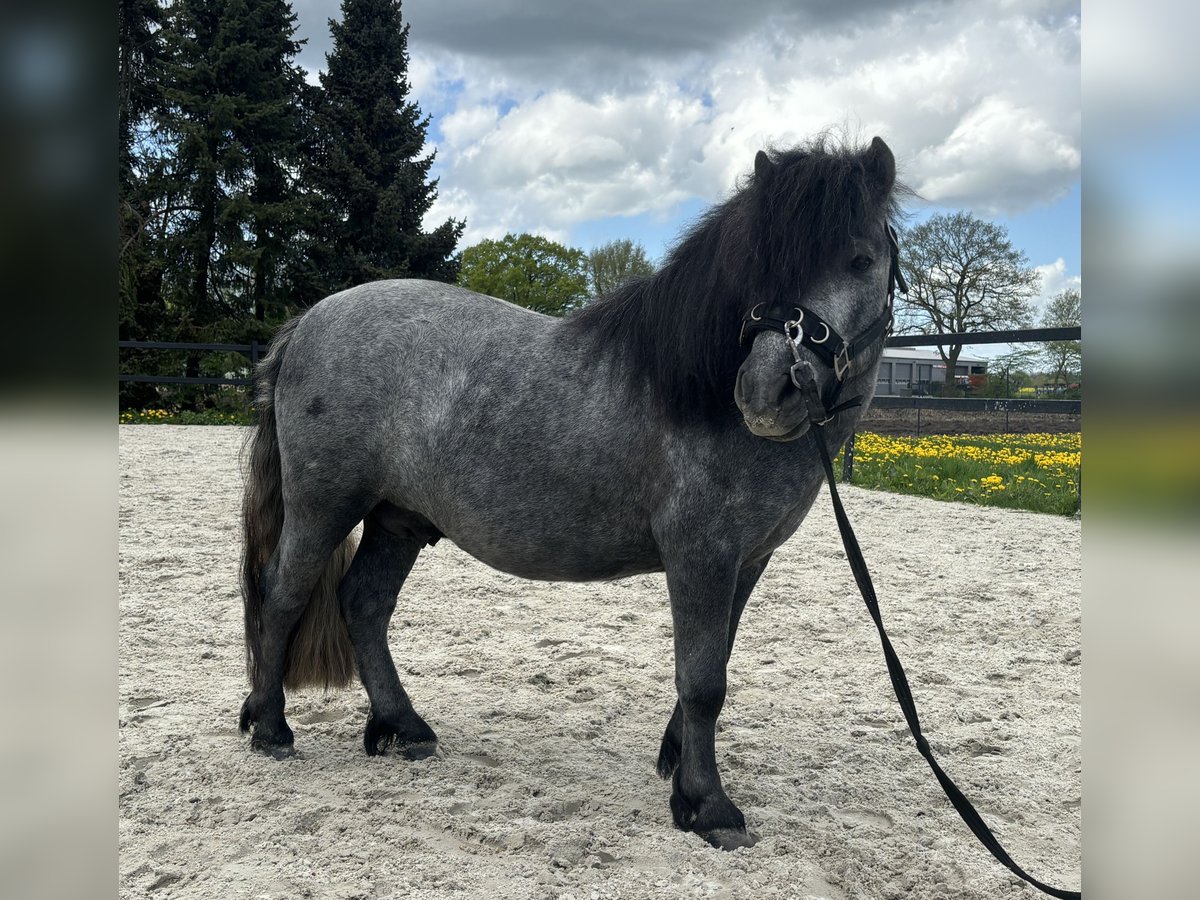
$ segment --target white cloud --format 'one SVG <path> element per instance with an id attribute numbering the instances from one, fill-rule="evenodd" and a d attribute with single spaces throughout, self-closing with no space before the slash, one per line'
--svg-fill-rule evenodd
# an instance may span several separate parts
<path id="1" fill-rule="evenodd" d="M 1038 296 L 1034 299 L 1035 311 L 1035 317 L 1039 317 L 1051 298 L 1065 290 L 1072 289 L 1082 292 L 1082 283 L 1080 275 L 1074 275 L 1067 273 L 1065 261 L 1059 257 L 1055 262 L 1039 265 L 1035 267 L 1041 278 L 1041 288 Z"/>
<path id="2" fill-rule="evenodd" d="M 1079 178 L 1081 162 L 1076 20 L 1052 28 L 1020 15 L 981 24 L 968 12 L 957 19 L 919 12 L 908 18 L 889 18 L 849 33 L 792 34 L 763 28 L 716 50 L 710 58 L 659 62 L 653 80 L 595 96 L 564 78 L 561 85 L 538 95 L 536 86 L 484 66 L 488 96 L 505 95 L 519 104 L 487 131 L 463 132 L 457 117 L 481 124 L 484 114 L 459 107 L 450 115 L 442 161 L 447 164 L 443 184 L 455 184 L 472 230 L 527 226 L 522 222 L 539 220 L 564 228 L 590 218 L 668 209 L 690 196 L 713 202 L 728 192 L 764 144 L 789 145 L 833 126 L 863 140 L 881 133 L 896 150 L 904 176 L 923 198 L 940 205 L 969 208 L 983 215 L 1012 214 L 1055 200 Z"/>
<path id="3" fill-rule="evenodd" d="M 1081 160 L 1077 132 L 1073 138 L 1058 130 L 1058 124 L 1039 117 L 1036 110 L 1017 106 L 1005 98 L 988 97 L 966 113 L 942 144 L 924 149 L 914 162 L 918 190 L 925 199 L 943 206 L 969 206 L 987 215 L 1015 212 L 1042 202 L 1052 201 L 1066 192 L 1080 172 Z"/>
<path id="4" fill-rule="evenodd" d="M 678 203 L 695 193 L 688 185 L 688 158 L 700 140 L 707 111 L 699 100 L 682 96 L 659 84 L 640 94 L 587 100 L 565 91 L 554 91 L 529 100 L 500 117 L 496 106 L 482 105 L 459 110 L 442 121 L 443 142 L 438 148 L 443 167 L 441 196 L 428 216 L 431 223 L 451 215 L 468 220 L 464 244 L 512 230 L 536 230 L 550 237 L 566 233 L 572 224 L 591 219 L 654 211 Z"/>
<path id="5" fill-rule="evenodd" d="M 719 201 L 750 168 L 755 151 L 770 142 L 783 147 L 833 127 L 863 141 L 880 133 L 895 150 L 904 179 L 929 202 L 987 215 L 1012 214 L 1055 201 L 1080 178 L 1079 8 L 1069 0 L 1006 0 L 1002 3 L 948 3 L 935 0 L 876 0 L 872 3 L 813 2 L 802 6 L 782 0 L 675 0 L 662 4 L 609 0 L 602 16 L 586 5 L 510 0 L 406 0 L 413 95 L 434 120 L 441 196 L 427 219 L 432 224 L 452 215 L 468 218 L 464 244 L 511 229 L 566 234 L 577 223 L 602 217 L 667 213 L 689 198 Z M 299 0 L 302 21 L 312 15 L 320 0 Z M 337 15 L 332 0 L 325 0 L 325 15 Z"/>

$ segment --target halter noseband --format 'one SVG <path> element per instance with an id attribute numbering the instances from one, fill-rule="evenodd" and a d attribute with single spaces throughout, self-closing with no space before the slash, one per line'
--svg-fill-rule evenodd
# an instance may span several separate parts
<path id="1" fill-rule="evenodd" d="M 782 332 L 795 359 L 789 373 L 793 385 L 807 395 L 812 420 L 818 425 L 825 425 L 837 412 L 861 404 L 861 397 L 836 404 L 847 376 L 859 355 L 890 334 L 893 321 L 893 304 L 896 288 L 907 295 L 908 289 L 899 264 L 898 237 L 890 223 L 884 223 L 890 249 L 890 264 L 886 305 L 880 315 L 862 332 L 849 342 L 815 312 L 801 305 L 782 307 L 788 315 L 775 315 L 775 307 L 768 308 L 765 302 L 757 303 L 743 319 L 739 342 L 743 344 L 748 334 L 763 330 Z M 799 346 L 805 346 L 833 371 L 836 379 L 827 398 L 819 398 L 811 368 L 799 355 Z"/>

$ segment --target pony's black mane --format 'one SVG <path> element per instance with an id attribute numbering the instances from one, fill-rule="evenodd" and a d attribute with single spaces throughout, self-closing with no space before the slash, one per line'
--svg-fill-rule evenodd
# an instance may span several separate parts
<path id="1" fill-rule="evenodd" d="M 593 301 L 569 319 L 568 324 L 618 352 L 634 389 L 649 387 L 668 415 L 680 420 L 733 414 L 733 382 L 747 351 L 738 341 L 742 318 L 755 303 L 802 294 L 823 272 L 845 256 L 851 241 L 882 215 L 893 221 L 900 215 L 896 197 L 906 189 L 880 187 L 866 162 L 866 150 L 831 146 L 823 137 L 793 150 L 770 152 L 771 166 L 765 177 L 753 176 L 731 198 L 704 213 L 673 248 L 657 274 L 631 281 Z"/>

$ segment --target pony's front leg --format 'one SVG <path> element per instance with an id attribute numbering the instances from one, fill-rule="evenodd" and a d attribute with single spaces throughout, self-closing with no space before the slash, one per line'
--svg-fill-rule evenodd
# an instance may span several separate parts
<path id="1" fill-rule="evenodd" d="M 727 661 L 731 654 L 740 619 L 750 596 L 770 558 L 769 554 L 762 559 L 747 565 L 739 571 L 729 620 L 727 646 Z M 681 748 L 683 713 L 680 705 L 677 701 L 662 739 L 656 768 L 659 776 L 665 779 L 670 778 L 679 764 Z"/>
<path id="2" fill-rule="evenodd" d="M 739 571 L 735 562 L 722 566 L 709 554 L 689 554 L 676 566 L 667 565 L 667 578 L 673 619 L 677 694 L 682 721 L 679 764 L 673 773 L 671 807 L 675 823 L 681 829 L 694 831 L 714 846 L 725 850 L 754 844 L 754 839 L 747 833 L 744 816 L 725 793 L 715 759 L 715 727 L 725 699 L 730 620 Z"/>

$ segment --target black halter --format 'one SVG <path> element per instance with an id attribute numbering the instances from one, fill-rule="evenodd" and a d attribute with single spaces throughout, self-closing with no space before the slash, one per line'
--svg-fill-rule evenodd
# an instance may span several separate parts
<path id="1" fill-rule="evenodd" d="M 806 347 L 834 372 L 835 379 L 826 398 L 815 398 L 820 405 L 819 414 L 813 417 L 814 423 L 822 425 L 843 409 L 861 405 L 861 397 L 837 404 L 846 376 L 851 373 L 858 357 L 890 335 L 893 319 L 893 304 L 896 288 L 907 295 L 908 289 L 899 264 L 898 238 L 890 223 L 884 223 L 890 249 L 890 264 L 886 305 L 880 315 L 862 332 L 851 340 L 847 340 L 815 312 L 801 305 L 769 307 L 764 303 L 757 304 L 744 316 L 739 341 L 744 342 L 747 336 L 761 330 L 778 331 L 785 336 L 795 360 L 789 372 L 794 386 L 807 394 L 815 390 L 810 366 L 799 355 L 799 346 Z M 810 401 L 810 413 L 819 412 Z"/>

